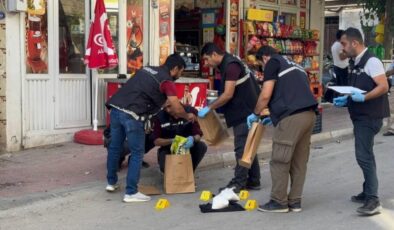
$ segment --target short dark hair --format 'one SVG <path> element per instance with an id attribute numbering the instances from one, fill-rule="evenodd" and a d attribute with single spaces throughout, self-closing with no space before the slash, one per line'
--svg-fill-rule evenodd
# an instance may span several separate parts
<path id="1" fill-rule="evenodd" d="M 340 40 L 345 31 L 343 30 L 338 30 L 336 34 L 336 39 L 339 40 Z"/>
<path id="2" fill-rule="evenodd" d="M 259 49 L 256 54 L 256 58 L 258 59 L 262 59 L 262 56 L 271 56 L 277 54 L 278 54 L 277 50 L 270 46 L 265 45 L 260 48 Z"/>
<path id="3" fill-rule="evenodd" d="M 357 29 L 352 27 L 348 27 L 350 28 L 346 29 L 343 35 L 346 35 L 347 39 L 351 41 L 355 40 L 359 42 L 360 44 L 364 44 L 364 41 L 361 33 L 360 30 Z"/>
<path id="4" fill-rule="evenodd" d="M 210 42 L 206 43 L 203 47 L 201 51 L 201 56 L 206 55 L 210 56 L 211 54 L 212 56 L 213 52 L 215 52 L 220 55 L 224 55 L 226 53 L 223 50 L 218 47 L 215 43 Z"/>
<path id="5" fill-rule="evenodd" d="M 171 70 L 176 67 L 178 67 L 180 69 L 184 69 L 186 66 L 186 64 L 183 58 L 178 54 L 172 54 L 168 56 L 164 64 L 169 70 Z"/>

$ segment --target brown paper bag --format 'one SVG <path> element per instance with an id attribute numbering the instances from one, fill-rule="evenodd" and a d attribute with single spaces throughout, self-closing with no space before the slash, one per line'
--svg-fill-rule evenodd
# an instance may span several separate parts
<path id="1" fill-rule="evenodd" d="M 249 131 L 242 158 L 239 161 L 239 165 L 240 165 L 247 168 L 251 168 L 252 163 L 256 155 L 257 150 L 259 146 L 263 135 L 265 130 L 265 127 L 259 122 L 254 122 L 250 130 Z"/>
<path id="2" fill-rule="evenodd" d="M 169 194 L 182 193 L 191 193 L 195 192 L 195 184 L 194 175 L 191 156 L 189 153 L 185 155 L 166 155 L 165 167 L 164 182 L 164 189 L 165 193 Z"/>
<path id="3" fill-rule="evenodd" d="M 215 111 L 210 111 L 205 118 L 198 118 L 198 121 L 202 131 L 204 140 L 208 142 L 209 145 L 217 145 L 229 137 L 229 135 L 227 129 L 224 124 L 220 121 L 219 117 Z"/>

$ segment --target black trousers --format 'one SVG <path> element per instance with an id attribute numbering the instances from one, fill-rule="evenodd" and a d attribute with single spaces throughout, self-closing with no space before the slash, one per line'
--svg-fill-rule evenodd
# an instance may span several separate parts
<path id="1" fill-rule="evenodd" d="M 200 163 L 204 156 L 207 151 L 207 145 L 203 142 L 199 141 L 201 142 L 196 142 L 192 148 L 191 147 L 190 152 L 192 160 L 193 168 L 194 172 L 198 165 Z M 164 172 L 165 166 L 165 161 L 166 155 L 171 153 L 170 148 L 170 147 L 165 146 L 167 147 L 160 147 L 157 153 L 158 155 L 158 163 L 161 171 Z"/>
<path id="2" fill-rule="evenodd" d="M 347 86 L 349 84 L 348 79 L 348 68 L 343 68 L 343 69 L 336 66 L 334 66 L 334 72 L 336 76 L 336 80 L 337 86 Z"/>
<path id="3" fill-rule="evenodd" d="M 239 160 L 242 158 L 249 130 L 245 118 L 245 122 L 233 127 L 234 137 L 234 142 L 236 162 L 237 162 L 235 169 L 233 182 L 234 181 L 241 186 L 244 187 L 248 181 L 255 183 L 260 182 L 260 169 L 258 161 L 257 156 L 255 158 L 250 169 L 243 167 L 238 164 Z"/>

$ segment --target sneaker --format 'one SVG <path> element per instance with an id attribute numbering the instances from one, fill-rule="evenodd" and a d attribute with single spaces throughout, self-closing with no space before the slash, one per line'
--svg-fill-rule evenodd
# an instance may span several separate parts
<path id="1" fill-rule="evenodd" d="M 260 190 L 261 188 L 261 183 L 259 181 L 257 182 L 248 181 L 246 185 L 246 189 L 251 190 Z"/>
<path id="2" fill-rule="evenodd" d="M 119 184 L 116 184 L 112 185 L 108 184 L 105 189 L 106 189 L 107 192 L 114 192 L 119 189 Z"/>
<path id="3" fill-rule="evenodd" d="M 151 197 L 145 195 L 139 192 L 136 193 L 132 195 L 125 194 L 123 200 L 123 202 L 129 203 L 132 202 L 146 202 L 151 200 Z"/>
<path id="4" fill-rule="evenodd" d="M 234 190 L 232 190 L 236 193 L 240 193 L 241 190 L 245 189 L 245 186 L 242 186 L 237 182 L 233 179 L 226 185 L 228 186 L 224 187 L 223 187 L 219 189 L 219 193 L 220 192 L 225 189 L 228 188 L 234 188 Z"/>
<path id="5" fill-rule="evenodd" d="M 372 215 L 379 214 L 382 209 L 382 207 L 378 199 L 368 199 L 363 206 L 357 209 L 357 212 L 363 215 Z"/>
<path id="6" fill-rule="evenodd" d="M 364 193 L 363 192 L 355 196 L 352 196 L 351 199 L 352 202 L 364 204 L 366 200 L 366 197 Z"/>
<path id="7" fill-rule="evenodd" d="M 271 200 L 267 203 L 259 206 L 258 211 L 266 212 L 279 213 L 285 213 L 289 212 L 289 208 L 288 205 L 282 205 L 277 202 L 273 200 Z"/>
<path id="8" fill-rule="evenodd" d="M 301 212 L 302 210 L 301 206 L 301 202 L 299 200 L 298 202 L 291 204 L 287 205 L 289 206 L 289 210 L 293 212 Z"/>

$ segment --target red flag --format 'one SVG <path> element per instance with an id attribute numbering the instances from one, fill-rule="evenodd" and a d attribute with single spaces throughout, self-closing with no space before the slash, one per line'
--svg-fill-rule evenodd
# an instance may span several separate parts
<path id="1" fill-rule="evenodd" d="M 87 47 L 85 55 L 85 64 L 87 64 L 89 68 L 97 68 L 101 69 L 108 68 L 112 68 L 118 65 L 118 58 L 116 54 L 109 27 L 108 20 L 105 7 L 104 0 L 97 0 L 95 8 L 95 16 L 94 20 L 91 25 Z"/>

